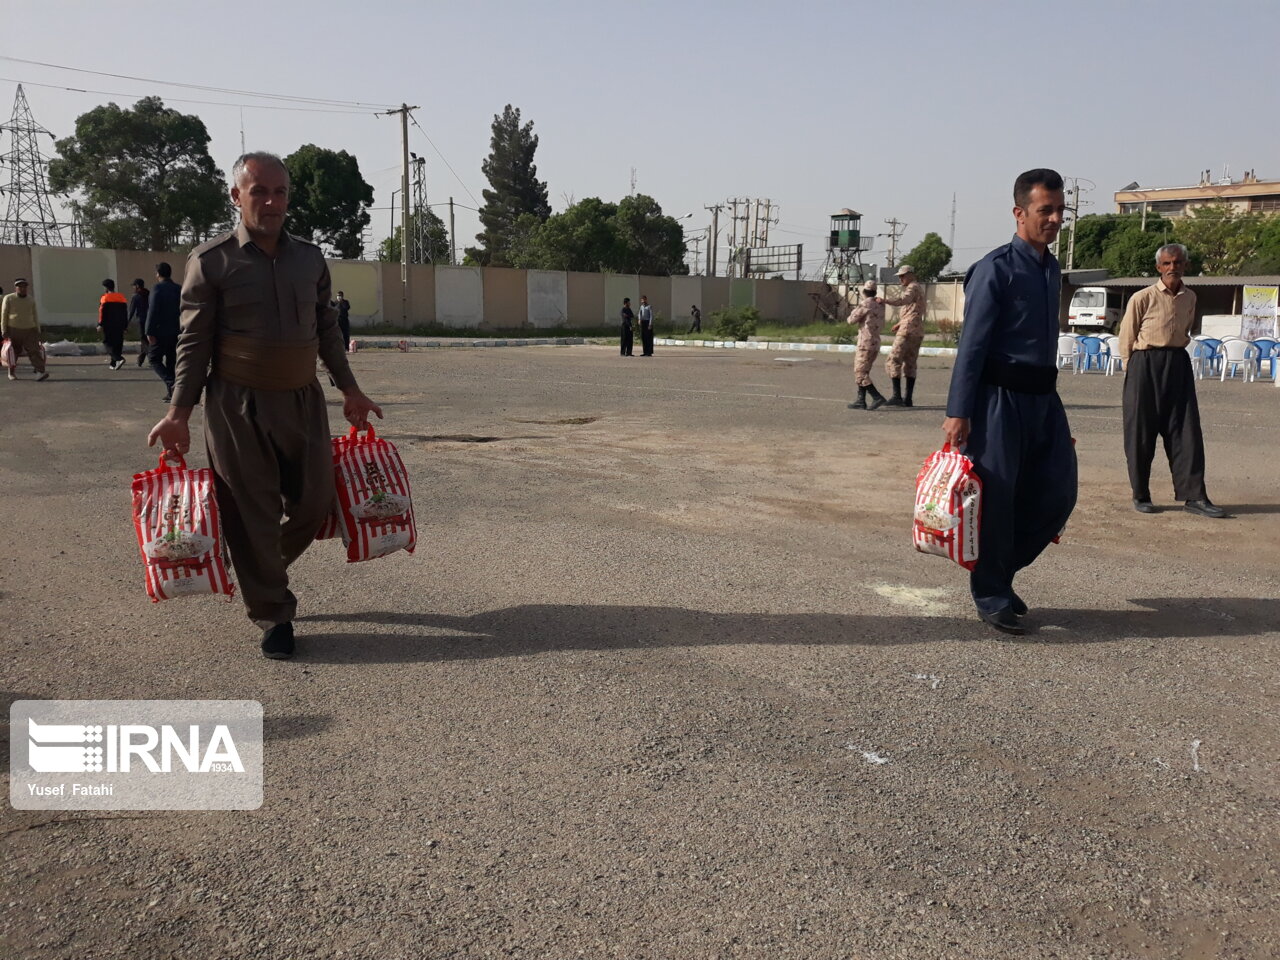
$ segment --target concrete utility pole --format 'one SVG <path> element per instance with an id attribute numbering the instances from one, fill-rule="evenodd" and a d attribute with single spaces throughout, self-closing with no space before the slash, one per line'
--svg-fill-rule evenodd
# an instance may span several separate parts
<path id="1" fill-rule="evenodd" d="M 890 248 L 887 257 L 888 262 L 887 266 L 891 269 L 897 265 L 897 245 L 898 239 L 905 230 L 907 224 L 894 219 L 883 221 L 890 226 L 891 230 L 889 235 L 890 239 Z"/>
<path id="2" fill-rule="evenodd" d="M 408 136 L 408 123 L 410 112 L 419 108 L 402 103 L 400 108 L 384 111 L 383 115 L 399 114 L 401 121 L 402 153 L 401 202 L 401 273 L 402 295 L 402 324 L 408 326 L 408 273 L 410 236 L 409 225 L 409 198 L 410 182 Z"/>
<path id="3" fill-rule="evenodd" d="M 718 213 L 724 208 L 722 204 L 703 207 L 713 213 L 708 242 L 708 276 L 716 276 L 718 263 Z"/>
<path id="4" fill-rule="evenodd" d="M 456 252 L 454 200 L 451 195 L 449 198 L 449 218 L 450 266 L 457 265 Z"/>
<path id="5" fill-rule="evenodd" d="M 949 239 L 948 245 L 954 255 L 955 226 L 956 218 L 956 195 L 953 191 L 953 200 L 951 212 Z"/>

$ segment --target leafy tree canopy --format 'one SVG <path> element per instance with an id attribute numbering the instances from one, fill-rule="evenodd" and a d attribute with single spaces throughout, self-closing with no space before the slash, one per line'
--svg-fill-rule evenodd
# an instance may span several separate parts
<path id="1" fill-rule="evenodd" d="M 411 262 L 424 263 L 447 264 L 449 255 L 449 241 L 447 228 L 441 218 L 428 208 L 423 213 L 425 228 L 425 236 L 419 249 L 411 249 Z M 378 250 L 378 259 L 384 262 L 401 263 L 402 228 L 397 224 L 392 236 L 383 239 Z M 418 213 L 414 213 L 409 216 L 410 237 L 416 237 Z"/>
<path id="2" fill-rule="evenodd" d="M 357 159 L 346 151 L 334 151 L 307 143 L 283 160 L 290 173 L 290 192 L 288 222 L 290 232 L 329 248 L 345 259 L 357 259 L 363 254 L 363 231 L 370 221 L 368 209 L 374 198 L 373 189 L 361 176 Z"/>
<path id="3" fill-rule="evenodd" d="M 74 135 L 56 142 L 57 157 L 49 162 L 49 182 L 53 191 L 74 195 L 71 205 L 83 221 L 87 238 L 94 246 L 157 251 L 171 250 L 185 240 L 201 240 L 229 225 L 232 210 L 227 184 L 207 151 L 210 138 L 202 119 L 167 108 L 159 97 L 144 97 L 129 110 L 112 103 L 92 109 L 77 118 Z"/>
<path id="4" fill-rule="evenodd" d="M 1240 273 L 1244 264 L 1255 259 L 1269 225 L 1268 218 L 1259 213 L 1238 211 L 1225 202 L 1194 207 L 1188 216 L 1178 221 L 1174 231 L 1176 240 L 1187 246 L 1192 258 L 1200 261 L 1204 275 L 1230 275 Z"/>
<path id="5" fill-rule="evenodd" d="M 501 115 L 495 115 L 492 125 L 490 154 L 481 167 L 492 188 L 481 191 L 485 201 L 479 213 L 483 230 L 475 236 L 481 245 L 467 250 L 468 256 L 483 265 L 510 266 L 509 248 L 516 223 L 526 213 L 541 221 L 546 220 L 551 214 L 546 182 L 537 180 L 537 168 L 533 161 L 539 140 L 533 132 L 532 120 L 521 125 L 521 111 L 508 103 Z"/>
<path id="6" fill-rule="evenodd" d="M 681 224 L 674 218 L 664 215 L 658 202 L 645 194 L 626 197 L 616 204 L 588 197 L 542 222 L 530 214 L 518 219 L 512 231 L 511 264 L 523 268 L 597 272 L 637 273 L 651 275 L 685 274 L 689 271 L 684 263 L 685 249 Z"/>
<path id="7" fill-rule="evenodd" d="M 918 280 L 928 283 L 936 280 L 952 258 L 952 250 L 936 232 L 930 232 L 900 261 L 911 266 Z"/>

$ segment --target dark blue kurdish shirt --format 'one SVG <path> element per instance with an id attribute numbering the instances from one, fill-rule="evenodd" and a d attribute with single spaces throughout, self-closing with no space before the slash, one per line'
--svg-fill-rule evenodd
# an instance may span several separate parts
<path id="1" fill-rule="evenodd" d="M 997 248 L 969 268 L 965 280 L 964 320 L 947 402 L 947 417 L 971 418 L 988 358 L 1000 364 L 1018 364 L 1053 369 L 1056 365 L 1061 273 L 1057 259 L 1046 250 L 1043 260 L 1031 245 L 1016 235 L 1009 244 Z"/>

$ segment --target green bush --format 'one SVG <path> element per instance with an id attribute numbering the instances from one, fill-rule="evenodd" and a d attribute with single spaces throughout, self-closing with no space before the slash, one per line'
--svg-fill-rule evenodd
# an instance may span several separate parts
<path id="1" fill-rule="evenodd" d="M 851 344 L 857 341 L 859 328 L 855 325 L 846 323 L 841 325 L 835 330 L 831 336 L 831 342 L 837 344 Z"/>
<path id="2" fill-rule="evenodd" d="M 714 312 L 709 316 L 716 334 L 723 339 L 729 340 L 744 341 L 755 334 L 760 318 L 760 312 L 755 307 L 732 307 Z"/>

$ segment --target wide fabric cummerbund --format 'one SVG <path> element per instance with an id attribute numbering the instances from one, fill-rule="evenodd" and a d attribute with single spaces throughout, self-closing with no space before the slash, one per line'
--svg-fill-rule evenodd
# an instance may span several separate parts
<path id="1" fill-rule="evenodd" d="M 299 389 L 308 385 L 315 379 L 318 354 L 318 340 L 302 341 L 280 341 L 223 333 L 217 338 L 213 364 L 213 373 L 226 382 L 255 389 L 286 391 Z"/>
<path id="2" fill-rule="evenodd" d="M 1058 368 L 1014 363 L 988 357 L 983 369 L 982 382 L 1015 392 L 1036 395 L 1043 395 L 1055 392 Z"/>

